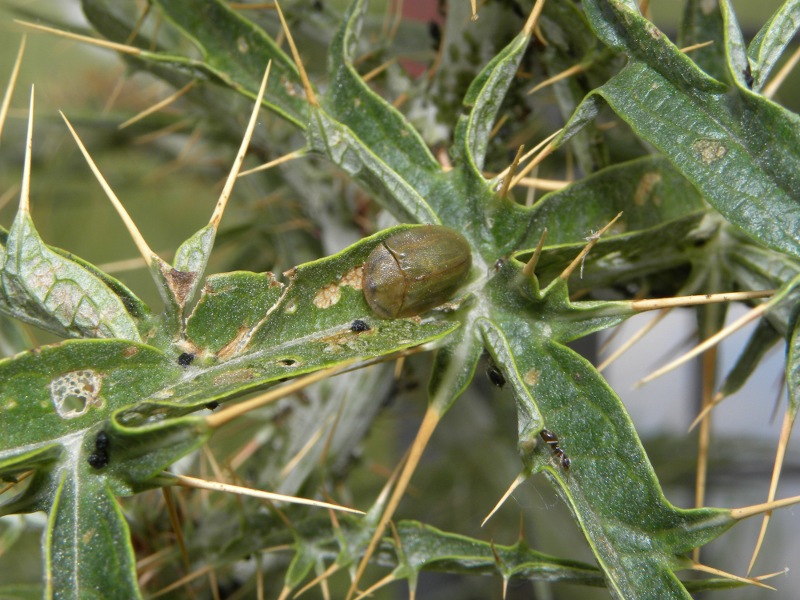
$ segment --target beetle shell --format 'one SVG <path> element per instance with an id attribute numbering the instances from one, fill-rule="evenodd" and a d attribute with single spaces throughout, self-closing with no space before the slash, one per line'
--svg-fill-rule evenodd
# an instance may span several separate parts
<path id="1" fill-rule="evenodd" d="M 469 273 L 472 262 L 470 247 L 465 238 L 451 229 L 441 226 L 430 225 L 411 229 L 391 236 L 374 248 L 364 264 L 364 282 L 363 289 L 365 300 L 376 315 L 383 318 L 399 318 L 417 315 L 446 302 L 464 282 Z"/>

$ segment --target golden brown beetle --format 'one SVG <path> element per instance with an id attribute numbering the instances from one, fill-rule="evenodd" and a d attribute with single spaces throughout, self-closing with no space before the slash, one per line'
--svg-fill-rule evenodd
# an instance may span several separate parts
<path id="1" fill-rule="evenodd" d="M 408 230 L 391 236 L 375 247 L 365 262 L 363 291 L 365 299 L 372 310 L 381 318 L 400 318 L 420 314 L 447 301 L 464 282 L 471 268 L 471 251 L 467 240 L 457 232 L 443 226 L 429 225 Z"/>

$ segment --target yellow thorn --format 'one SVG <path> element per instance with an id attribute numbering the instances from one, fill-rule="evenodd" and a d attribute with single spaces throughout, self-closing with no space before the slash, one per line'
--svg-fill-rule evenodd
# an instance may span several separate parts
<path id="1" fill-rule="evenodd" d="M 582 64 L 577 64 L 543 81 L 536 85 L 527 92 L 527 95 L 531 95 L 537 91 L 573 75 L 584 71 L 586 67 Z"/>
<path id="2" fill-rule="evenodd" d="M 523 34 L 529 37 L 532 33 L 543 10 L 545 2 L 545 0 L 537 0 L 522 30 Z"/>
<path id="3" fill-rule="evenodd" d="M 353 600 L 360 600 L 371 595 L 375 591 L 391 583 L 396 579 L 393 573 L 390 573 L 364 591 L 359 593 Z"/>
<path id="4" fill-rule="evenodd" d="M 131 32 L 126 40 L 126 44 L 131 45 L 138 35 L 141 28 L 143 24 L 151 9 L 152 5 L 148 2 L 145 6 L 141 14 L 132 28 Z"/>
<path id="5" fill-rule="evenodd" d="M 280 471 L 279 475 L 283 480 L 291 472 L 316 444 L 322 436 L 326 428 L 330 423 L 333 417 L 329 416 L 329 418 L 311 435 L 303 446 L 285 465 Z"/>
<path id="6" fill-rule="evenodd" d="M 258 490 L 240 486 L 214 481 L 209 481 L 192 477 L 165 472 L 161 473 L 170 480 L 174 480 L 174 484 L 184 487 L 231 493 L 265 499 L 272 501 L 293 503 L 346 512 L 362 515 L 366 514 L 362 511 L 335 504 Z"/>
<path id="7" fill-rule="evenodd" d="M 160 597 L 177 589 L 186 585 L 192 581 L 202 576 L 211 571 L 214 567 L 212 564 L 201 568 L 185 576 L 163 588 L 149 597 L 153 599 Z"/>
<path id="8" fill-rule="evenodd" d="M 506 173 L 503 179 L 503 185 L 497 195 L 498 198 L 505 198 L 509 191 L 511 182 L 518 167 L 524 149 L 524 145 L 520 145 L 514 158 L 510 166 L 502 172 Z"/>
<path id="9" fill-rule="evenodd" d="M 20 192 L 21 186 L 19 183 L 16 183 L 11 185 L 4 193 L 0 195 L 0 211 L 7 204 Z"/>
<path id="10" fill-rule="evenodd" d="M 272 167 L 295 159 L 303 156 L 307 153 L 305 149 L 301 149 L 289 153 L 262 165 L 239 173 L 238 177 L 242 177 L 261 171 L 266 170 Z"/>
<path id="11" fill-rule="evenodd" d="M 55 34 L 55 35 L 105 48 L 132 55 L 141 55 L 143 52 L 140 48 L 90 37 L 61 30 L 55 28 L 15 19 L 16 23 L 36 30 Z"/>
<path id="12" fill-rule="evenodd" d="M 633 300 L 628 303 L 633 310 L 645 311 L 668 308 L 681 307 L 710 304 L 714 303 L 743 301 L 768 297 L 774 295 L 777 290 L 762 290 L 742 292 L 732 292 L 712 294 L 701 294 L 686 296 L 680 296 L 665 298 Z"/>
<path id="13" fill-rule="evenodd" d="M 23 34 L 20 45 L 3 99 L 2 104 L 0 104 L 0 140 L 2 137 L 2 133 L 11 100 L 18 76 L 26 43 L 26 36 Z"/>
<path id="14" fill-rule="evenodd" d="M 481 524 L 482 528 L 488 521 L 500 508 L 515 490 L 523 483 L 527 480 L 527 476 L 522 472 L 512 483 L 500 499 L 484 519 Z"/>
<path id="15" fill-rule="evenodd" d="M 24 160 L 22 182 L 20 190 L 20 197 L 19 210 L 25 213 L 29 213 L 30 205 L 30 189 L 31 167 L 32 144 L 33 130 L 34 102 L 34 87 L 32 84 L 29 103 L 29 113 Z"/>
<path id="16" fill-rule="evenodd" d="M 153 261 L 157 259 L 157 255 L 149 247 L 135 223 L 107 182 L 85 147 L 77 133 L 63 112 L 59 111 L 61 115 L 93 173 L 128 230 L 143 259 L 148 266 L 152 265 Z"/>
<path id="17" fill-rule="evenodd" d="M 233 2 L 228 6 L 232 9 L 237 10 L 256 10 L 271 9 L 275 9 L 275 3 L 273 2 L 247 3 L 241 2 Z"/>
<path id="18" fill-rule="evenodd" d="M 520 158 L 520 163 L 525 161 L 541 149 L 559 134 L 560 134 L 562 130 L 558 130 L 543 140 L 538 144 L 526 153 Z M 509 172 L 510 168 L 509 166 L 497 175 L 497 178 L 505 178 Z"/>
<path id="19" fill-rule="evenodd" d="M 508 119 L 509 117 L 509 113 L 504 113 L 497 121 L 494 125 L 489 135 L 489 139 L 493 139 L 497 134 Z"/>
<path id="20" fill-rule="evenodd" d="M 671 309 L 662 309 L 657 316 L 633 335 L 605 360 L 601 364 L 596 367 L 597 371 L 601 372 L 605 369 L 640 340 L 648 333 L 664 318 L 668 315 Z"/>
<path id="21" fill-rule="evenodd" d="M 704 505 L 708 470 L 708 456 L 711 439 L 711 422 L 709 418 L 702 422 L 698 437 L 698 452 L 695 497 L 695 507 L 700 508 Z M 703 405 L 709 404 L 712 400 L 711 396 L 715 383 L 715 377 L 717 362 L 717 348 L 715 347 L 702 355 L 701 365 L 701 397 Z M 697 547 L 693 552 L 693 560 L 699 563 L 701 548 Z"/>
<path id="22" fill-rule="evenodd" d="M 773 97 L 800 59 L 800 48 L 798 48 L 791 56 L 786 63 L 776 74 L 774 78 L 763 90 L 763 95 L 768 98 L 773 98 Z"/>
<path id="23" fill-rule="evenodd" d="M 329 578 L 343 567 L 340 565 L 334 562 L 321 574 L 315 578 L 295 593 L 294 598 L 296 599 L 322 581 Z"/>
<path id="24" fill-rule="evenodd" d="M 248 412 L 296 392 L 316 382 L 332 376 L 354 364 L 356 360 L 351 360 L 329 368 L 320 370 L 292 381 L 277 388 L 272 389 L 256 397 L 224 409 L 206 417 L 206 422 L 210 428 L 217 428 Z"/>
<path id="25" fill-rule="evenodd" d="M 391 59 L 376 67 L 370 71 L 366 74 L 362 76 L 362 80 L 365 82 L 369 81 L 385 70 L 390 66 L 396 62 L 396 58 L 391 58 Z"/>
<path id="26" fill-rule="evenodd" d="M 386 526 L 392 517 L 406 490 L 413 474 L 417 467 L 424 451 L 442 416 L 430 405 L 426 412 L 415 439 L 409 451 L 409 455 L 396 485 L 366 550 L 359 564 L 354 578 L 347 595 L 348 600 L 353 598 L 361 578 L 371 557 L 376 549 Z"/>
<path id="27" fill-rule="evenodd" d="M 768 494 L 768 502 L 773 502 L 777 491 L 777 487 L 785 457 L 785 452 L 789 442 L 796 415 L 793 411 L 787 410 L 785 414 L 778 443 L 773 471 Z M 771 511 L 767 511 L 764 515 L 761 528 L 757 542 L 747 570 L 747 575 L 749 575 L 753 568 L 763 542 L 771 515 Z"/>
<path id="28" fill-rule="evenodd" d="M 674 361 L 650 374 L 635 384 L 637 388 L 653 380 L 682 365 L 720 342 L 726 337 L 762 315 L 769 307 L 769 303 L 764 303 L 757 306 L 730 325 L 724 328 L 714 335 L 710 337 L 690 351 Z"/>
<path id="29" fill-rule="evenodd" d="M 571 181 L 546 179 L 531 177 L 524 177 L 518 180 L 518 185 L 534 190 L 555 191 L 563 189 L 569 185 L 570 185 Z"/>
<path id="30" fill-rule="evenodd" d="M 591 235 L 588 242 L 579 254 L 565 270 L 561 273 L 560 278 L 566 281 L 578 266 L 581 265 L 586 256 L 599 240 L 603 234 L 607 232 L 624 213 L 620 212 L 607 224 L 597 232 Z"/>
<path id="31" fill-rule="evenodd" d="M 210 221 L 214 228 L 218 228 L 229 198 L 243 162 L 254 130 L 266 88 L 271 68 L 272 61 L 270 60 L 267 65 L 248 125 L 230 172 L 224 186 L 216 205 Z"/>
<path id="32" fill-rule="evenodd" d="M 698 43 L 688 46 L 682 48 L 679 50 L 683 53 L 688 53 L 698 49 L 712 45 L 714 42 L 713 40 L 709 40 L 709 41 Z"/>
<path id="33" fill-rule="evenodd" d="M 800 495 L 787 498 L 736 509 L 731 509 L 730 513 L 732 518 L 739 520 L 776 509 L 785 507 L 800 503 Z"/>
<path id="34" fill-rule="evenodd" d="M 523 268 L 523 273 L 527 278 L 533 275 L 545 242 L 548 234 L 547 228 L 545 228 L 542 233 L 532 256 Z"/>
<path id="35" fill-rule="evenodd" d="M 550 143 L 544 147 L 520 172 L 511 182 L 511 188 L 512 188 L 519 184 L 521 180 L 537 166 L 556 149 L 556 145 Z M 552 139 L 561 133 L 561 129 L 550 136 L 548 139 Z"/>
<path id="36" fill-rule="evenodd" d="M 726 397 L 719 391 L 712 399 L 709 403 L 704 406 L 698 415 L 694 420 L 690 426 L 687 432 L 691 432 L 709 413 L 716 406 Z"/>
<path id="37" fill-rule="evenodd" d="M 749 584 L 774 591 L 775 588 L 762 583 L 756 579 L 737 576 L 733 574 L 695 562 L 692 566 L 692 569 L 698 571 L 715 575 L 731 580 Z"/>
<path id="38" fill-rule="evenodd" d="M 194 87 L 197 85 L 197 81 L 191 81 L 182 88 L 164 99 L 144 110 L 117 126 L 119 130 L 121 130 L 137 122 L 171 104 L 190 91 Z"/>
<path id="39" fill-rule="evenodd" d="M 276 7 L 284 32 L 285 31 L 290 48 L 294 59 L 300 73 L 301 80 L 305 91 L 307 99 L 310 105 L 315 107 L 320 106 L 301 60 L 297 49 L 290 31 L 286 22 L 282 11 L 278 2 L 274 2 Z"/>
<path id="40" fill-rule="evenodd" d="M 181 524 L 175 502 L 174 496 L 170 487 L 165 486 L 161 488 L 162 494 L 164 498 L 169 519 L 184 562 L 184 566 L 188 575 L 191 571 L 190 561 Z"/>

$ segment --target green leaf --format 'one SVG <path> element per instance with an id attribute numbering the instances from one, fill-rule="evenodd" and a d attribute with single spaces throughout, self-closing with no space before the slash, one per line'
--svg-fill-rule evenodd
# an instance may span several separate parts
<path id="1" fill-rule="evenodd" d="M 734 523 L 725 510 L 709 509 L 682 510 L 674 507 L 665 499 L 628 416 L 618 398 L 588 362 L 564 346 L 538 337 L 533 331 L 520 337 L 519 324 L 500 324 L 517 359 L 517 367 L 544 419 L 544 426 L 558 437 L 559 444 L 572 463 L 566 471 L 547 444 L 527 445 L 528 458 L 548 476 L 572 511 L 604 572 L 612 595 L 621 598 L 689 598 L 673 571 L 686 566 L 683 554 L 717 536 Z"/>
<path id="2" fill-rule="evenodd" d="M 800 407 L 800 320 L 796 320 L 789 339 L 788 348 L 788 353 L 786 367 L 786 377 L 789 394 L 789 407 L 788 412 L 792 420 L 795 418 Z"/>
<path id="3" fill-rule="evenodd" d="M 435 193 L 433 186 L 441 176 L 441 169 L 419 134 L 396 109 L 369 89 L 353 67 L 352 60 L 356 35 L 365 6 L 364 0 L 354 0 L 344 17 L 342 26 L 332 42 L 329 58 L 329 86 L 319 108 L 313 110 L 307 134 L 309 147 L 323 153 L 371 192 L 377 194 L 396 217 L 420 223 L 439 224 L 439 217 L 431 208 Z"/>
<path id="4" fill-rule="evenodd" d="M 414 521 L 400 521 L 396 527 L 399 544 L 398 553 L 402 555 L 402 566 L 395 570 L 395 575 L 402 575 L 404 570 L 415 573 L 422 571 L 437 571 L 451 573 L 486 574 L 500 574 L 505 581 L 523 579 L 580 583 L 587 585 L 603 585 L 603 578 L 597 567 L 577 561 L 562 559 L 530 549 L 523 540 L 509 546 L 496 544 L 445 531 Z"/>
<path id="5" fill-rule="evenodd" d="M 256 98 L 262 76 L 268 62 L 273 61 L 272 74 L 263 104 L 300 128 L 304 128 L 308 118 L 307 104 L 301 91 L 298 71 L 289 57 L 281 51 L 270 37 L 251 21 L 245 19 L 219 0 L 171 0 L 167 2 L 155 1 L 158 8 L 172 23 L 195 43 L 203 55 L 201 60 L 145 50 L 136 55 L 138 59 L 157 68 L 164 67 L 189 75 L 194 79 L 200 76 L 233 89 L 250 98 Z M 83 10 L 92 24 L 103 34 L 118 42 L 126 42 L 131 32 L 124 19 L 116 14 L 119 5 L 103 0 L 82 0 Z M 146 48 L 146 41 L 136 37 L 141 42 Z"/>
<path id="6" fill-rule="evenodd" d="M 43 447 L 82 432 L 111 417 L 114 411 L 137 404 L 160 390 L 170 381 L 180 377 L 182 369 L 161 352 L 151 347 L 121 340 L 72 340 L 34 350 L 0 361 L 0 395 L 2 399 L 4 419 L 0 425 L 4 446 L 0 451 L 0 461 L 21 451 L 28 452 L 35 446 Z"/>
<path id="7" fill-rule="evenodd" d="M 751 67 L 746 52 L 745 43 L 741 29 L 736 19 L 732 6 L 728 0 L 722 0 L 719 5 L 723 18 L 725 50 L 728 68 L 731 79 L 738 86 L 744 89 L 750 89 Z"/>
<path id="8" fill-rule="evenodd" d="M 460 329 L 449 339 L 448 344 L 438 351 L 434 360 L 432 375 L 428 387 L 428 393 L 431 405 L 435 407 L 440 415 L 444 414 L 464 391 L 471 381 L 483 349 L 482 345 L 473 334 L 473 328 L 470 324 Z"/>
<path id="9" fill-rule="evenodd" d="M 512 388 L 516 401 L 517 410 L 518 446 L 521 450 L 535 444 L 537 435 L 544 425 L 544 421 L 530 392 L 529 386 L 523 379 L 525 373 L 521 371 L 517 364 L 515 354 L 501 328 L 488 319 L 482 319 L 478 325 L 485 345 L 497 366 L 502 372 L 506 381 Z"/>
<path id="10" fill-rule="evenodd" d="M 82 262 L 72 260 L 63 254 L 52 250 L 40 239 L 27 210 L 20 210 L 7 236 L 5 248 L 0 247 L 0 309 L 12 316 L 63 336 L 120 338 L 136 341 L 141 340 L 134 317 L 127 311 L 130 305 L 137 313 L 142 314 L 140 303 L 126 305 L 115 289 L 106 284 L 110 278 L 98 278 L 96 268 L 87 269 Z"/>
<path id="11" fill-rule="evenodd" d="M 744 348 L 740 352 L 736 362 L 729 372 L 719 390 L 719 394 L 723 396 L 729 396 L 739 390 L 754 372 L 769 350 L 773 348 L 781 339 L 781 335 L 767 319 L 761 319 Z"/>
<path id="12" fill-rule="evenodd" d="M 593 0 L 584 4 L 594 28 L 606 43 L 630 54 L 630 62 L 619 74 L 593 93 L 602 97 L 638 134 L 663 152 L 688 179 L 698 187 L 706 199 L 730 221 L 751 236 L 771 248 L 794 255 L 800 255 L 800 207 L 795 192 L 800 188 L 800 118 L 763 97 L 741 88 L 730 89 L 705 74 L 673 45 L 649 22 L 617 0 L 601 2 Z M 583 120 L 586 108 L 575 116 Z"/>
<path id="13" fill-rule="evenodd" d="M 530 34 L 523 31 L 508 45 L 490 61 L 472 82 L 464 99 L 464 107 L 469 110 L 469 114 L 461 118 L 457 129 L 454 147 L 476 174 L 480 174 L 484 166 L 488 143 L 493 126 L 506 92 L 514 79 L 530 39 Z"/>
<path id="14" fill-rule="evenodd" d="M 679 32 L 678 46 L 682 48 L 704 43 L 713 42 L 708 45 L 694 49 L 691 53 L 691 58 L 700 68 L 711 76 L 721 81 L 725 81 L 729 76 L 725 54 L 725 35 L 722 14 L 718 4 L 711 6 L 702 0 L 688 0 L 685 5 Z"/>
<path id="15" fill-rule="evenodd" d="M 721 255 L 723 268 L 732 285 L 743 289 L 758 290 L 766 290 L 791 286 L 793 281 L 800 275 L 800 265 L 796 259 L 748 242 L 729 244 Z M 793 321 L 794 305 L 793 300 L 778 303 L 764 316 L 780 334 L 787 337 Z M 741 234 L 737 234 L 733 239 L 741 239 Z"/>
<path id="16" fill-rule="evenodd" d="M 55 493 L 52 507 L 49 516 L 45 542 L 46 554 L 46 597 L 62 599 L 107 598 L 140 598 L 134 555 L 127 524 L 118 502 L 102 477 L 81 477 L 76 473 L 80 465 L 74 464 L 65 469 Z"/>
<path id="17" fill-rule="evenodd" d="M 186 308 L 194 298 L 198 287 L 202 279 L 213 248 L 217 229 L 215 225 L 210 224 L 202 228 L 179 246 L 173 261 L 173 268 L 165 278 L 170 287 L 170 291 L 181 317 L 185 314 Z"/>
<path id="18" fill-rule="evenodd" d="M 786 0 L 762 27 L 748 47 L 747 52 L 751 66 L 753 81 L 752 90 L 759 91 L 763 88 L 773 69 L 783 54 L 785 49 L 794 37 L 800 27 L 800 0 Z"/>

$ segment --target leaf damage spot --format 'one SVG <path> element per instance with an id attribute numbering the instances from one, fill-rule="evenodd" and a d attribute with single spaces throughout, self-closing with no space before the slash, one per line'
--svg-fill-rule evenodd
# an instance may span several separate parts
<path id="1" fill-rule="evenodd" d="M 176 300 L 180 306 L 184 305 L 191 291 L 199 273 L 192 271 L 181 271 L 173 268 L 168 271 L 162 270 L 168 286 L 173 293 Z"/>
<path id="2" fill-rule="evenodd" d="M 124 358 L 130 358 L 134 356 L 139 353 L 140 349 L 136 346 L 129 346 L 124 349 L 123 348 L 122 354 Z"/>
<path id="3" fill-rule="evenodd" d="M 692 150 L 705 165 L 709 165 L 723 158 L 727 153 L 727 148 L 721 143 L 719 141 L 707 139 L 701 139 L 696 141 L 692 145 Z"/>
<path id="4" fill-rule="evenodd" d="M 85 414 L 93 407 L 102 408 L 105 402 L 100 396 L 102 385 L 102 376 L 98 373 L 88 369 L 69 372 L 52 380 L 50 385 L 51 399 L 59 416 L 66 419 L 71 419 L 79 417 Z"/>
<path id="5" fill-rule="evenodd" d="M 339 285 L 348 286 L 356 290 L 361 290 L 363 283 L 363 265 L 362 265 L 350 269 L 342 278 Z"/>
<path id="6" fill-rule="evenodd" d="M 659 39 L 663 35 L 659 28 L 655 24 L 648 22 L 647 26 L 646 26 L 648 34 L 654 39 Z"/>
<path id="7" fill-rule="evenodd" d="M 644 174 L 640 179 L 634 194 L 634 203 L 638 206 L 645 206 L 649 199 L 656 206 L 661 205 L 661 199 L 659 195 L 652 193 L 656 186 L 662 181 L 662 175 L 658 172 L 650 172 Z"/>
<path id="8" fill-rule="evenodd" d="M 532 368 L 524 375 L 523 381 L 528 385 L 533 386 L 537 384 L 539 379 L 540 373 L 537 369 Z"/>
<path id="9" fill-rule="evenodd" d="M 239 353 L 244 346 L 252 331 L 249 327 L 240 327 L 235 336 L 222 348 L 216 353 L 216 357 L 220 360 L 227 360 Z"/>
<path id="10" fill-rule="evenodd" d="M 247 54 L 249 51 L 249 46 L 244 36 L 239 36 L 236 41 L 238 51 L 242 54 Z"/>
<path id="11" fill-rule="evenodd" d="M 334 305 L 340 300 L 341 296 L 339 286 L 335 283 L 331 283 L 320 289 L 314 297 L 313 302 L 315 306 L 321 309 L 324 309 Z"/>
<path id="12" fill-rule="evenodd" d="M 224 373 L 214 378 L 213 381 L 214 386 L 232 384 L 249 381 L 255 378 L 257 374 L 255 370 L 248 368 Z"/>
<path id="13" fill-rule="evenodd" d="M 361 290 L 363 283 L 363 264 L 349 270 L 340 278 L 338 282 L 328 284 L 321 288 L 316 294 L 313 299 L 314 305 L 318 308 L 324 309 L 337 304 L 341 297 L 341 292 L 340 288 L 344 286 L 350 287 L 356 290 Z"/>

